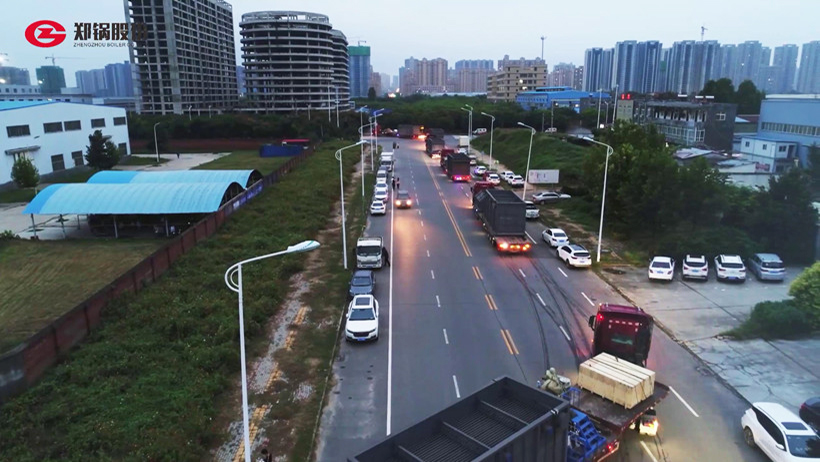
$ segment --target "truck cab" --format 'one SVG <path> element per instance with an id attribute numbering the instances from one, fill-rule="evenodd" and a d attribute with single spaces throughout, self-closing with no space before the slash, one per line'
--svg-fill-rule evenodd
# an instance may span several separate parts
<path id="1" fill-rule="evenodd" d="M 394 162 L 394 154 L 391 150 L 391 152 L 382 152 L 380 159 L 380 167 L 385 167 L 389 172 L 393 172 Z"/>
<path id="2" fill-rule="evenodd" d="M 654 325 L 654 318 L 638 307 L 604 303 L 600 305 L 597 314 L 590 317 L 588 323 L 594 332 L 593 341 L 593 356 L 603 353 L 607 353 L 635 364 L 645 367 L 651 344 L 651 338 Z"/>
<path id="3" fill-rule="evenodd" d="M 383 239 L 379 236 L 377 237 L 362 237 L 358 239 L 356 249 L 356 260 L 358 269 L 377 268 L 381 268 L 384 264 L 382 257 Z"/>

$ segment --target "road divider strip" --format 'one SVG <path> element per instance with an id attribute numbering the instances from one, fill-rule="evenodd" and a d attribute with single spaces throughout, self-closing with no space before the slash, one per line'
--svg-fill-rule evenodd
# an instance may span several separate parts
<path id="1" fill-rule="evenodd" d="M 440 299 L 438 295 L 435 295 L 436 299 L 437 307 L 441 307 Z"/>
<path id="2" fill-rule="evenodd" d="M 513 355 L 518 355 L 519 352 L 508 329 L 501 329 L 501 334 L 510 354 Z"/>
<path id="3" fill-rule="evenodd" d="M 541 304 L 545 307 L 547 306 L 545 302 L 540 295 L 541 294 L 536 293 L 536 296 Z"/>
<path id="4" fill-rule="evenodd" d="M 521 268 L 518 268 L 519 272 L 522 276 L 522 277 L 526 278 L 526 275 Z"/>
<path id="5" fill-rule="evenodd" d="M 431 270 L 431 276 L 434 281 L 435 279 L 435 277 L 434 270 L 431 269 L 430 272 Z"/>
<path id="6" fill-rule="evenodd" d="M 490 310 L 494 310 L 497 311 L 498 309 L 492 296 L 493 295 L 485 294 L 485 300 L 486 300 Z"/>
<path id="7" fill-rule="evenodd" d="M 472 257 L 472 254 L 466 242 L 466 241 L 457 224 L 455 218 L 446 202 L 436 179 L 428 165 L 428 172 L 430 175 L 436 188 L 439 192 L 439 194 L 442 199 L 442 203 L 448 216 L 453 226 L 458 238 L 467 257 Z"/>

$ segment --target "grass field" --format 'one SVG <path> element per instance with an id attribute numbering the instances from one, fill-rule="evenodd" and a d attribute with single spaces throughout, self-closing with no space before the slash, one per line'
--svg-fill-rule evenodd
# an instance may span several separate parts
<path id="1" fill-rule="evenodd" d="M 241 259 L 286 248 L 290 244 L 315 237 L 327 224 L 328 215 L 339 196 L 338 165 L 332 154 L 342 143 L 330 143 L 234 214 L 219 232 L 184 255 L 160 280 L 135 296 L 126 295 L 116 300 L 103 312 L 103 323 L 82 346 L 73 351 L 65 361 L 49 370 L 38 384 L 4 405 L 0 418 L 0 460 L 30 461 L 51 460 L 74 461 L 199 461 L 208 457 L 207 449 L 223 438 L 224 427 L 214 426 L 221 407 L 227 405 L 239 371 L 236 295 L 224 286 L 223 275 L 229 265 Z M 262 338 L 266 321 L 277 312 L 287 293 L 287 279 L 304 268 L 304 256 L 296 254 L 254 263 L 244 270 L 244 287 L 246 335 L 252 344 Z M 310 366 L 328 361 L 325 343 L 324 350 L 304 359 Z M 357 156 L 344 158 L 348 176 Z"/>
<path id="2" fill-rule="evenodd" d="M 271 173 L 278 167 L 288 161 L 291 157 L 260 157 L 257 151 L 245 150 L 235 150 L 230 156 L 226 156 L 204 164 L 194 167 L 194 169 L 205 170 L 236 169 L 257 169 L 264 175 Z"/>
<path id="3" fill-rule="evenodd" d="M 73 171 L 45 180 L 41 180 L 41 184 L 36 188 L 39 192 L 49 184 L 68 183 L 84 183 L 97 171 L 84 169 L 82 170 Z M 34 189 L 14 189 L 12 190 L 0 192 L 0 203 L 6 203 L 27 202 L 31 201 L 36 194 Z"/>
<path id="4" fill-rule="evenodd" d="M 90 296 L 110 280 L 125 272 L 158 248 L 162 241 L 116 241 L 111 240 L 89 241 L 29 241 L 12 239 L 0 242 L 0 292 L 4 301 L 0 306 L 0 353 L 14 346 Z"/>

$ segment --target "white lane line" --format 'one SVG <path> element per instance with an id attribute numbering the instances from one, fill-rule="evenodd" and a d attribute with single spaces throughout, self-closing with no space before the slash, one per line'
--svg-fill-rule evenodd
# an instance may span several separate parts
<path id="1" fill-rule="evenodd" d="M 537 245 L 537 244 L 536 240 L 531 237 L 525 230 L 525 234 L 533 244 L 533 245 Z"/>
<path id="2" fill-rule="evenodd" d="M 583 292 L 581 292 L 581 295 L 591 304 L 589 305 L 595 306 L 595 305 L 591 299 Z"/>
<path id="3" fill-rule="evenodd" d="M 560 271 L 563 276 L 568 278 L 568 275 L 560 268 L 556 268 Z"/>
<path id="4" fill-rule="evenodd" d="M 421 226 L 424 227 L 424 223 L 422 219 L 421 224 Z"/>
<path id="5" fill-rule="evenodd" d="M 449 342 L 447 334 L 446 329 L 443 329 L 443 333 L 445 341 L 445 344 L 449 345 Z"/>
<path id="6" fill-rule="evenodd" d="M 438 295 L 436 295 L 436 299 L 437 307 L 440 308 L 441 306 L 440 300 Z"/>
<path id="7" fill-rule="evenodd" d="M 694 416 L 699 418 L 699 415 L 695 411 L 682 397 L 671 385 L 669 388 L 675 395 L 685 406 Z"/>
<path id="8" fill-rule="evenodd" d="M 430 257 L 430 252 L 431 251 L 427 250 L 427 256 Z"/>
<path id="9" fill-rule="evenodd" d="M 559 328 L 567 340 L 567 341 L 571 341 L 569 336 L 567 332 L 564 328 L 564 327 L 559 325 Z"/>
<path id="10" fill-rule="evenodd" d="M 471 196 L 469 194 L 465 193 L 465 196 L 469 198 Z"/>
<path id="11" fill-rule="evenodd" d="M 391 434 L 392 406 L 392 361 L 393 337 L 392 332 L 393 316 L 392 312 L 393 290 L 393 268 L 390 264 L 389 281 L 388 322 L 388 353 L 387 396 L 386 429 L 386 436 Z M 393 253 L 395 208 L 391 200 L 391 218 L 390 241 L 390 253 Z"/>
<path id="12" fill-rule="evenodd" d="M 434 269 L 433 271 L 431 268 L 430 272 L 431 270 L 431 275 L 432 279 L 435 279 Z"/>
<path id="13" fill-rule="evenodd" d="M 639 442 L 649 457 L 651 458 L 652 462 L 658 462 L 657 460 L 651 452 L 647 445 L 646 445 L 644 441 Z"/>
<path id="14" fill-rule="evenodd" d="M 425 233 L 423 237 L 426 242 L 427 238 L 427 237 Z"/>
<path id="15" fill-rule="evenodd" d="M 540 303 L 545 307 L 546 307 L 546 304 L 540 295 L 541 294 L 536 293 L 536 295 Z"/>
<path id="16" fill-rule="evenodd" d="M 519 271 L 522 276 L 522 277 L 526 278 L 526 276 L 522 269 L 520 268 L 519 267 Z"/>
<path id="17" fill-rule="evenodd" d="M 421 215 L 421 210 L 418 210 L 418 214 Z"/>
<path id="18" fill-rule="evenodd" d="M 460 398 L 460 393 L 456 376 L 454 374 L 453 377 L 453 382 L 455 387 L 456 397 L 459 398 Z"/>

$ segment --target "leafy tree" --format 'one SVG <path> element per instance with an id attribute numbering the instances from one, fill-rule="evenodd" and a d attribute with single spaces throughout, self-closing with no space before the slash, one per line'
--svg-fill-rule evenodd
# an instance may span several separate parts
<path id="1" fill-rule="evenodd" d="M 20 188 L 32 188 L 38 185 L 40 178 L 37 167 L 33 163 L 31 159 L 25 156 L 19 156 L 15 161 L 12 167 L 11 173 L 11 177 L 15 184 Z"/>
<path id="2" fill-rule="evenodd" d="M 726 103 L 735 103 L 735 89 L 730 79 L 726 78 L 722 78 L 716 81 L 712 79 L 708 81 L 699 95 L 704 96 L 710 95 L 715 97 L 715 102 Z"/>
<path id="3" fill-rule="evenodd" d="M 116 145 L 104 136 L 100 130 L 95 130 L 92 135 L 89 135 L 89 144 L 87 147 L 85 158 L 87 165 L 98 170 L 107 170 L 113 168 L 120 161 L 120 154 Z"/>
<path id="4" fill-rule="evenodd" d="M 738 114 L 759 114 L 761 103 L 764 97 L 764 94 L 758 90 L 752 81 L 746 80 L 739 85 L 735 96 L 735 101 L 738 105 Z"/>
<path id="5" fill-rule="evenodd" d="M 815 189 L 820 187 L 820 145 L 814 144 L 809 147 L 808 155 L 808 159 L 810 164 L 808 170 L 814 184 Z"/>
<path id="6" fill-rule="evenodd" d="M 375 100 L 377 96 L 376 93 L 375 89 L 374 87 L 370 87 L 368 90 L 368 93 L 367 98 L 370 100 Z"/>
<path id="7" fill-rule="evenodd" d="M 798 308 L 806 314 L 815 329 L 820 328 L 820 262 L 815 262 L 812 266 L 799 275 L 792 283 L 789 290 L 789 295 L 794 296 L 794 301 Z"/>

